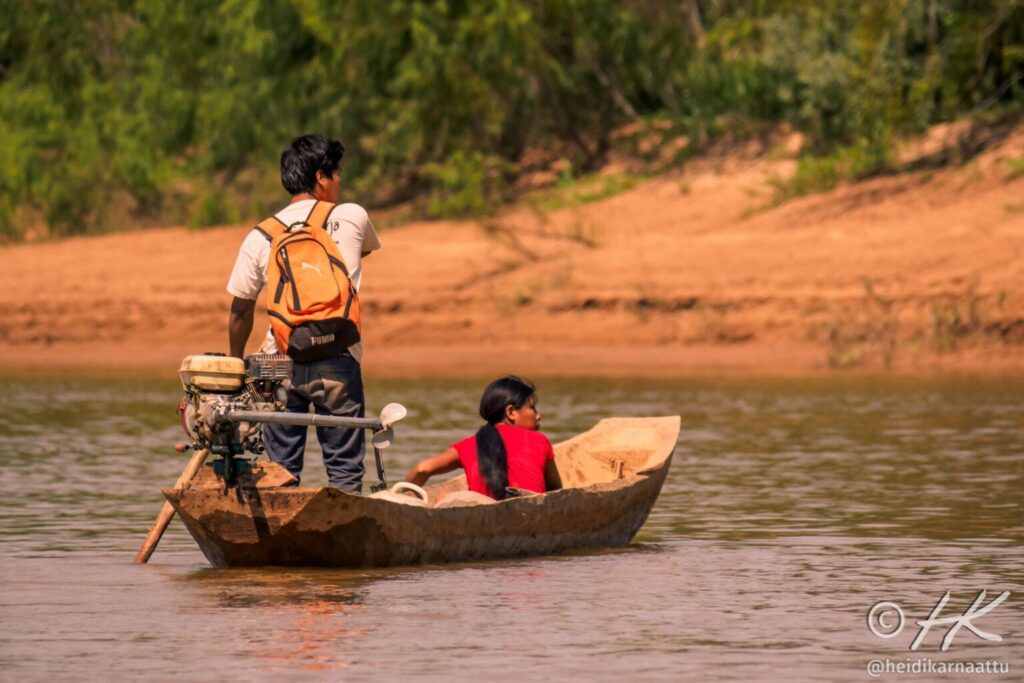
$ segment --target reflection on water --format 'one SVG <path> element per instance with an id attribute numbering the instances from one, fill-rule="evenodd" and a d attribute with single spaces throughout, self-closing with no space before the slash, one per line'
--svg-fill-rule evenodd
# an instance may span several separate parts
<path id="1" fill-rule="evenodd" d="M 14 678 L 106 679 L 114 669 L 121 677 L 255 678 L 498 678 L 676 679 L 683 677 L 862 681 L 870 659 L 998 660 L 1011 663 L 1010 679 L 1024 667 L 1024 507 L 1024 460 L 1020 383 L 844 379 L 827 381 L 710 381 L 667 383 L 547 381 L 540 385 L 546 432 L 556 441 L 585 429 L 603 416 L 681 414 L 684 428 L 668 480 L 651 517 L 632 548 L 512 561 L 378 570 L 210 569 L 181 524 L 173 523 L 148 567 L 129 564 L 161 502 L 157 489 L 173 482 L 185 461 L 169 447 L 182 436 L 175 415 L 178 387 L 153 381 L 7 382 L 0 398 L 0 541 L 0 669 Z M 395 446 L 385 453 L 392 479 L 413 463 L 473 431 L 480 382 L 380 382 L 367 386 L 372 408 L 397 399 L 411 408 Z M 908 652 L 917 626 L 947 589 L 952 595 L 944 615 L 960 614 L 982 588 L 1013 595 L 978 625 L 1005 638 L 993 644 L 963 630 L 948 653 L 938 652 L 941 630 L 928 635 L 918 653 Z M 878 640 L 865 626 L 866 609 L 879 600 L 896 600 L 907 614 L 907 628 L 892 640 Z M 303 481 L 322 484 L 325 478 L 314 447 Z"/>
<path id="2" fill-rule="evenodd" d="M 336 644 L 359 641 L 365 636 L 365 628 L 351 626 L 350 621 L 364 608 L 368 593 L 363 587 L 369 580 L 355 576 L 346 576 L 338 582 L 339 573 L 310 570 L 225 570 L 202 569 L 179 575 L 183 590 L 194 596 L 198 604 L 217 607 L 219 611 L 237 611 L 257 618 L 253 620 L 258 627 L 243 640 L 248 646 L 246 654 L 260 669 L 288 671 L 293 668 L 305 671 L 339 670 L 348 668 L 354 663 L 337 650 Z"/>

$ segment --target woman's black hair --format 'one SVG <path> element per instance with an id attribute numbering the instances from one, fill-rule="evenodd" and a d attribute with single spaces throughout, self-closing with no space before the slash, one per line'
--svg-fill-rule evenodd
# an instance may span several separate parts
<path id="1" fill-rule="evenodd" d="M 338 168 L 344 153 L 344 147 L 340 141 L 313 134 L 299 137 L 292 141 L 289 147 L 281 153 L 281 183 L 292 196 L 303 193 L 311 193 L 315 190 L 318 170 L 330 178 Z"/>
<path id="2" fill-rule="evenodd" d="M 504 443 L 495 425 L 504 421 L 506 407 L 510 405 L 514 408 L 521 409 L 535 393 L 535 386 L 528 381 L 513 375 L 508 375 L 494 381 L 487 386 L 481 399 L 479 411 L 485 423 L 476 434 L 476 447 L 479 470 L 488 490 L 494 498 L 501 500 L 507 497 L 508 477 L 507 455 Z"/>

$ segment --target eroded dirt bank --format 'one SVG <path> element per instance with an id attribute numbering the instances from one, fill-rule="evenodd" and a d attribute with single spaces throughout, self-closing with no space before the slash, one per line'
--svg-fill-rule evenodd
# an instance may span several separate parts
<path id="1" fill-rule="evenodd" d="M 1024 158 L 1024 127 L 962 166 L 875 179 L 770 208 L 773 182 L 793 172 L 794 163 L 755 147 L 711 156 L 601 201 L 544 212 L 523 203 L 486 222 L 420 222 L 382 230 L 384 249 L 365 261 L 363 298 L 368 373 L 392 376 L 495 374 L 680 376 L 717 373 L 790 374 L 844 370 L 929 372 L 935 369 L 1024 373 L 1024 176 L 1006 171 L 1011 160 Z M 182 355 L 226 348 L 227 295 L 223 287 L 247 225 L 200 231 L 172 228 L 4 248 L 0 284 L 0 366 L 11 372 L 45 365 L 101 372 L 119 368 L 173 374 Z"/>

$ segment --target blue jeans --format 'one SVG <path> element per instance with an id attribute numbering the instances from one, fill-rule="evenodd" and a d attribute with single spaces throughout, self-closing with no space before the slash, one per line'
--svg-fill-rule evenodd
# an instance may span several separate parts
<path id="1" fill-rule="evenodd" d="M 360 364 L 354 359 L 348 355 L 310 363 L 295 363 L 293 367 L 292 386 L 288 391 L 287 412 L 307 413 L 312 404 L 317 414 L 353 417 L 364 417 L 364 397 Z M 356 428 L 336 428 L 316 427 L 317 438 L 323 450 L 323 458 L 330 485 L 346 491 L 360 492 L 364 470 L 364 430 Z M 262 431 L 269 459 L 282 465 L 298 479 L 303 469 L 304 451 L 308 427 L 265 423 Z"/>

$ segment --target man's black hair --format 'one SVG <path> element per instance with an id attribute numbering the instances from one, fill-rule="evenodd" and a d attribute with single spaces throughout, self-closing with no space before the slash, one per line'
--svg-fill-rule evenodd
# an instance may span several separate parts
<path id="1" fill-rule="evenodd" d="M 312 193 L 316 187 L 317 172 L 321 171 L 327 176 L 331 176 L 338 168 L 344 153 L 344 147 L 340 141 L 315 134 L 298 137 L 281 154 L 281 183 L 292 196 L 303 193 Z"/>

